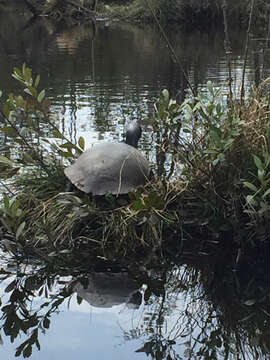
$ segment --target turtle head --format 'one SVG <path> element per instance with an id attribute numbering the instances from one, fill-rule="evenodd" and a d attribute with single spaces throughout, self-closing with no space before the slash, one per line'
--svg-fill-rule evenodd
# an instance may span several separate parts
<path id="1" fill-rule="evenodd" d="M 126 138 L 125 143 L 134 147 L 137 148 L 139 139 L 140 139 L 142 132 L 142 130 L 140 124 L 135 120 L 128 120 L 126 123 L 125 128 L 126 126 Z"/>

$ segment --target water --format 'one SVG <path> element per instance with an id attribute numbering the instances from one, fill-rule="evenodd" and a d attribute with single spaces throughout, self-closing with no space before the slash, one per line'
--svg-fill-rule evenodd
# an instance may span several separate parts
<path id="1" fill-rule="evenodd" d="M 150 271 L 136 269 L 136 280 L 132 275 L 115 268 L 109 271 L 105 268 L 101 271 L 68 275 L 68 269 L 64 275 L 37 265 L 19 264 L 10 257 L 8 264 L 6 255 L 2 264 L 1 281 L 2 317 L 1 321 L 3 345 L 1 352 L 3 359 L 12 360 L 16 350 L 20 345 L 23 352 L 29 345 L 24 342 L 32 338 L 30 350 L 33 359 L 73 359 L 78 357 L 83 360 L 91 358 L 112 359 L 182 359 L 268 359 L 268 351 L 269 306 L 267 298 L 269 291 L 269 280 L 254 278 L 251 272 L 242 274 L 226 269 L 227 258 L 214 263 L 210 257 L 197 264 L 184 265 L 180 263 L 176 266 L 164 265 Z M 22 331 L 27 326 L 28 332 Z"/>
<path id="2" fill-rule="evenodd" d="M 42 273 L 41 268 L 33 269 L 33 265 L 26 266 L 18 277 L 18 267 L 15 262 L 7 280 L 3 278 L 0 286 L 3 305 L 7 304 L 9 297 L 14 289 L 7 293 L 4 288 L 17 276 L 21 283 L 16 285 L 21 291 L 27 312 L 44 315 L 53 301 L 51 297 L 46 301 L 45 287 L 50 294 L 64 301 L 50 313 L 51 323 L 48 330 L 41 321 L 39 331 L 40 351 L 33 345 L 32 360 L 77 358 L 124 359 L 214 359 L 214 350 L 218 359 L 231 358 L 267 358 L 269 351 L 267 329 L 269 313 L 267 302 L 259 302 L 257 295 L 267 299 L 269 279 L 255 289 L 250 285 L 248 277 L 235 279 L 231 268 L 220 280 L 220 272 L 213 266 L 186 266 L 164 269 L 148 274 L 133 290 L 139 290 L 143 297 L 140 307 L 131 309 L 127 304 L 132 289 L 128 288 L 126 298 L 117 298 L 119 303 L 105 307 L 104 298 L 102 307 L 85 300 L 79 305 L 75 294 L 62 296 L 60 290 L 82 275 Z M 154 102 L 162 89 L 167 88 L 179 100 L 183 99 L 188 85 L 178 65 L 172 61 L 167 46 L 159 33 L 153 29 L 126 24 L 99 21 L 94 39 L 91 24 L 67 28 L 46 18 L 34 21 L 21 5 L 13 6 L 0 5 L 0 88 L 4 94 L 19 91 L 19 86 L 11 77 L 12 69 L 25 63 L 41 76 L 41 84 L 51 101 L 54 118 L 71 138 L 76 139 L 83 134 L 88 144 L 105 139 L 122 140 L 124 120 L 129 117 L 142 118 L 144 130 L 143 147 L 151 148 L 151 116 Z M 191 83 L 196 89 L 205 89 L 208 79 L 227 90 L 228 74 L 223 44 L 224 36 L 222 31 L 183 33 L 175 30 L 167 33 L 183 66 L 188 75 Z M 263 79 L 270 74 L 270 64 L 268 59 L 266 42 L 253 40 L 247 67 L 246 87 L 247 91 L 256 76 Z M 233 90 L 238 97 L 242 73 L 245 33 L 238 30 L 231 30 Z M 26 336 L 18 324 L 18 337 L 11 343 L 9 331 L 2 331 L 4 345 L 1 349 L 2 359 L 14 360 L 15 349 L 32 334 L 29 329 Z M 21 286 L 33 273 L 41 282 L 32 289 L 28 300 L 26 291 Z M 48 286 L 48 277 L 53 278 L 53 287 Z M 10 265 L 3 264 L 1 268 L 10 271 Z M 38 294 L 43 285 L 44 294 Z M 233 288 L 238 286 L 238 291 L 233 293 Z M 50 304 L 39 307 L 46 302 Z"/>
<path id="3" fill-rule="evenodd" d="M 17 90 L 17 84 L 11 79 L 11 73 L 14 66 L 20 67 L 24 62 L 33 69 L 34 74 L 41 74 L 41 87 L 45 88 L 52 104 L 52 108 L 68 133 L 75 139 L 82 134 L 86 138 L 87 144 L 104 139 L 122 139 L 124 122 L 127 117 L 143 118 L 145 131 L 151 131 L 151 122 L 152 106 L 162 89 L 166 88 L 179 100 L 184 98 L 187 84 L 179 66 L 172 61 L 168 48 L 161 35 L 153 29 L 124 24 L 99 21 L 95 38 L 91 24 L 68 28 L 60 25 L 47 18 L 32 20 L 30 14 L 20 7 L 16 13 L 11 10 L 2 11 L 0 15 L 2 35 L 0 39 L 1 56 L 0 61 L 0 73 L 1 87 L 4 93 Z M 167 34 L 182 65 L 193 87 L 197 89 L 204 89 L 206 82 L 211 79 L 217 86 L 222 86 L 225 92 L 228 82 L 228 73 L 224 48 L 224 35 L 222 30 L 203 33 L 196 31 L 187 34 L 174 30 Z M 237 30 L 231 32 L 233 89 L 238 97 L 242 71 L 245 33 Z M 248 61 L 246 81 L 247 90 L 254 76 L 255 65 L 261 77 L 269 75 L 270 64 L 266 62 L 267 56 L 262 57 L 261 51 L 267 44 L 254 41 L 253 52 Z M 259 61 L 254 64 L 255 52 Z"/>

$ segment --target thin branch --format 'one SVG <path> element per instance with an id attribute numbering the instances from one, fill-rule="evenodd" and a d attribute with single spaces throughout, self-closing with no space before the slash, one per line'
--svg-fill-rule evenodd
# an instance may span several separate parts
<path id="1" fill-rule="evenodd" d="M 149 0 L 145 0 L 156 22 L 165 41 L 166 42 L 171 54 L 173 58 L 180 68 L 187 83 L 194 96 L 196 96 L 196 94 L 189 80 L 188 76 L 185 71 L 174 49 L 165 33 L 165 32 L 160 23 L 151 5 Z"/>
<path id="2" fill-rule="evenodd" d="M 232 53 L 230 41 L 228 29 L 227 12 L 227 6 L 228 8 L 227 0 L 224 0 L 222 5 L 224 24 L 224 35 L 225 33 L 224 45 L 227 63 L 229 75 L 228 83 L 229 87 L 229 92 L 230 100 L 231 102 L 233 97 L 232 90 L 232 78 L 231 59 L 231 55 Z"/>
<path id="3" fill-rule="evenodd" d="M 249 18 L 249 22 L 247 32 L 245 49 L 244 58 L 244 62 L 242 75 L 241 92 L 240 101 L 242 105 L 244 97 L 245 90 L 244 86 L 246 69 L 247 63 L 248 52 L 249 48 L 250 34 L 251 26 L 253 18 L 253 14 L 255 5 L 255 0 L 252 0 Z"/>

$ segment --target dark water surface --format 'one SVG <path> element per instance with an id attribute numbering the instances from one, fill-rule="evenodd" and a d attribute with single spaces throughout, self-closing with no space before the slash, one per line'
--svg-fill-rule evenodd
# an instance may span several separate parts
<path id="1" fill-rule="evenodd" d="M 107 294 L 102 286 L 105 282 L 91 279 L 88 284 L 88 295 L 81 289 L 73 287 L 74 295 L 65 297 L 64 301 L 50 313 L 50 327 L 40 319 L 39 334 L 40 351 L 33 345 L 32 360 L 51 359 L 158 359 L 267 359 L 269 352 L 269 309 L 259 307 L 251 311 L 252 306 L 257 306 L 256 294 L 246 278 L 237 281 L 237 295 L 228 295 L 234 286 L 234 276 L 213 282 L 216 268 L 198 269 L 184 266 L 149 274 L 148 280 L 135 285 L 128 282 L 123 286 L 123 278 L 119 280 L 121 286 L 111 278 Z M 0 88 L 4 94 L 18 91 L 18 84 L 10 77 L 14 66 L 20 67 L 24 62 L 33 69 L 33 74 L 41 74 L 41 84 L 51 101 L 53 112 L 63 128 L 73 138 L 83 135 L 88 143 L 105 139 L 122 139 L 124 120 L 130 117 L 143 118 L 145 148 L 151 147 L 151 137 L 146 135 L 151 129 L 150 117 L 154 100 L 165 87 L 180 100 L 184 97 L 187 83 L 179 67 L 171 59 L 167 46 L 159 33 L 153 29 L 114 22 L 98 21 L 95 37 L 91 24 L 67 27 L 46 18 L 33 20 L 30 13 L 20 6 L 0 5 Z M 192 85 L 197 89 L 204 89 L 208 80 L 212 80 L 216 86 L 222 86 L 225 94 L 228 81 L 223 32 L 219 31 L 185 33 L 175 30 L 167 33 Z M 39 293 L 40 287 L 45 286 L 52 296 L 56 296 L 63 287 L 74 281 L 74 276 L 68 275 L 64 278 L 57 277 L 52 288 L 48 284 L 45 275 L 39 285 L 33 286 L 27 300 L 23 281 L 5 292 L 6 286 L 17 275 L 15 269 L 0 286 L 4 305 L 9 303 L 9 297 L 16 287 L 24 294 L 25 308 L 34 313 L 45 313 L 50 305 L 40 306 L 47 301 L 45 292 Z M 264 40 L 253 40 L 248 61 L 246 83 L 247 91 L 253 82 L 270 74 L 270 63 Z M 238 96 L 242 73 L 245 33 L 235 29 L 231 32 L 233 92 Z M 0 349 L 1 358 L 7 360 L 14 359 L 16 348 L 31 335 L 31 331 L 12 328 L 12 320 L 2 331 L 4 345 Z M 134 308 L 128 302 L 129 297 L 139 289 L 143 297 Z M 76 298 L 77 291 L 85 300 L 79 305 Z M 28 274 L 21 277 L 24 282 L 33 271 L 31 266 Z M 12 331 L 20 334 L 12 343 Z M 261 284 L 260 291 L 265 288 Z"/>
<path id="2" fill-rule="evenodd" d="M 121 138 L 125 119 L 132 116 L 145 119 L 145 125 L 150 124 L 149 117 L 152 111 L 152 105 L 162 89 L 166 88 L 179 100 L 183 99 L 188 85 L 179 66 L 172 61 L 168 48 L 161 35 L 153 29 L 115 22 L 98 21 L 95 38 L 92 24 L 69 27 L 54 22 L 48 18 L 32 19 L 30 14 L 18 5 L 16 13 L 13 8 L 2 5 L 0 15 L 0 27 L 1 31 L 0 42 L 0 84 L 4 94 L 16 90 L 17 83 L 10 77 L 14 66 L 20 67 L 24 62 L 33 69 L 33 74 L 41 74 L 41 86 L 46 90 L 59 119 L 74 137 L 84 134 L 88 143 L 105 138 Z M 225 93 L 228 82 L 228 73 L 224 48 L 224 35 L 222 30 L 213 30 L 206 33 L 195 30 L 191 33 L 183 33 L 176 29 L 167 34 L 183 67 L 194 89 L 203 89 L 207 81 L 211 80 L 218 86 L 222 86 Z M 257 78 L 269 75 L 270 64 L 268 56 L 263 56 L 262 49 L 266 47 L 266 40 L 257 41 L 253 40 L 251 47 L 252 51 L 248 60 L 246 82 L 247 90 L 254 79 L 256 70 Z M 233 90 L 238 97 L 242 73 L 245 33 L 237 29 L 231 32 Z"/>

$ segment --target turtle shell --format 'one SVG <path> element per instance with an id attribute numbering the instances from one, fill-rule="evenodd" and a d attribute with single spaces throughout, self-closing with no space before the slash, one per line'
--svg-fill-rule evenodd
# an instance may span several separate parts
<path id="1" fill-rule="evenodd" d="M 104 143 L 95 145 L 81 154 L 74 164 L 64 170 L 66 176 L 77 188 L 86 193 L 91 193 L 94 195 L 103 195 L 109 192 L 113 194 L 125 194 L 146 183 L 149 177 L 150 171 L 149 164 L 145 157 L 135 148 L 125 143 Z"/>

